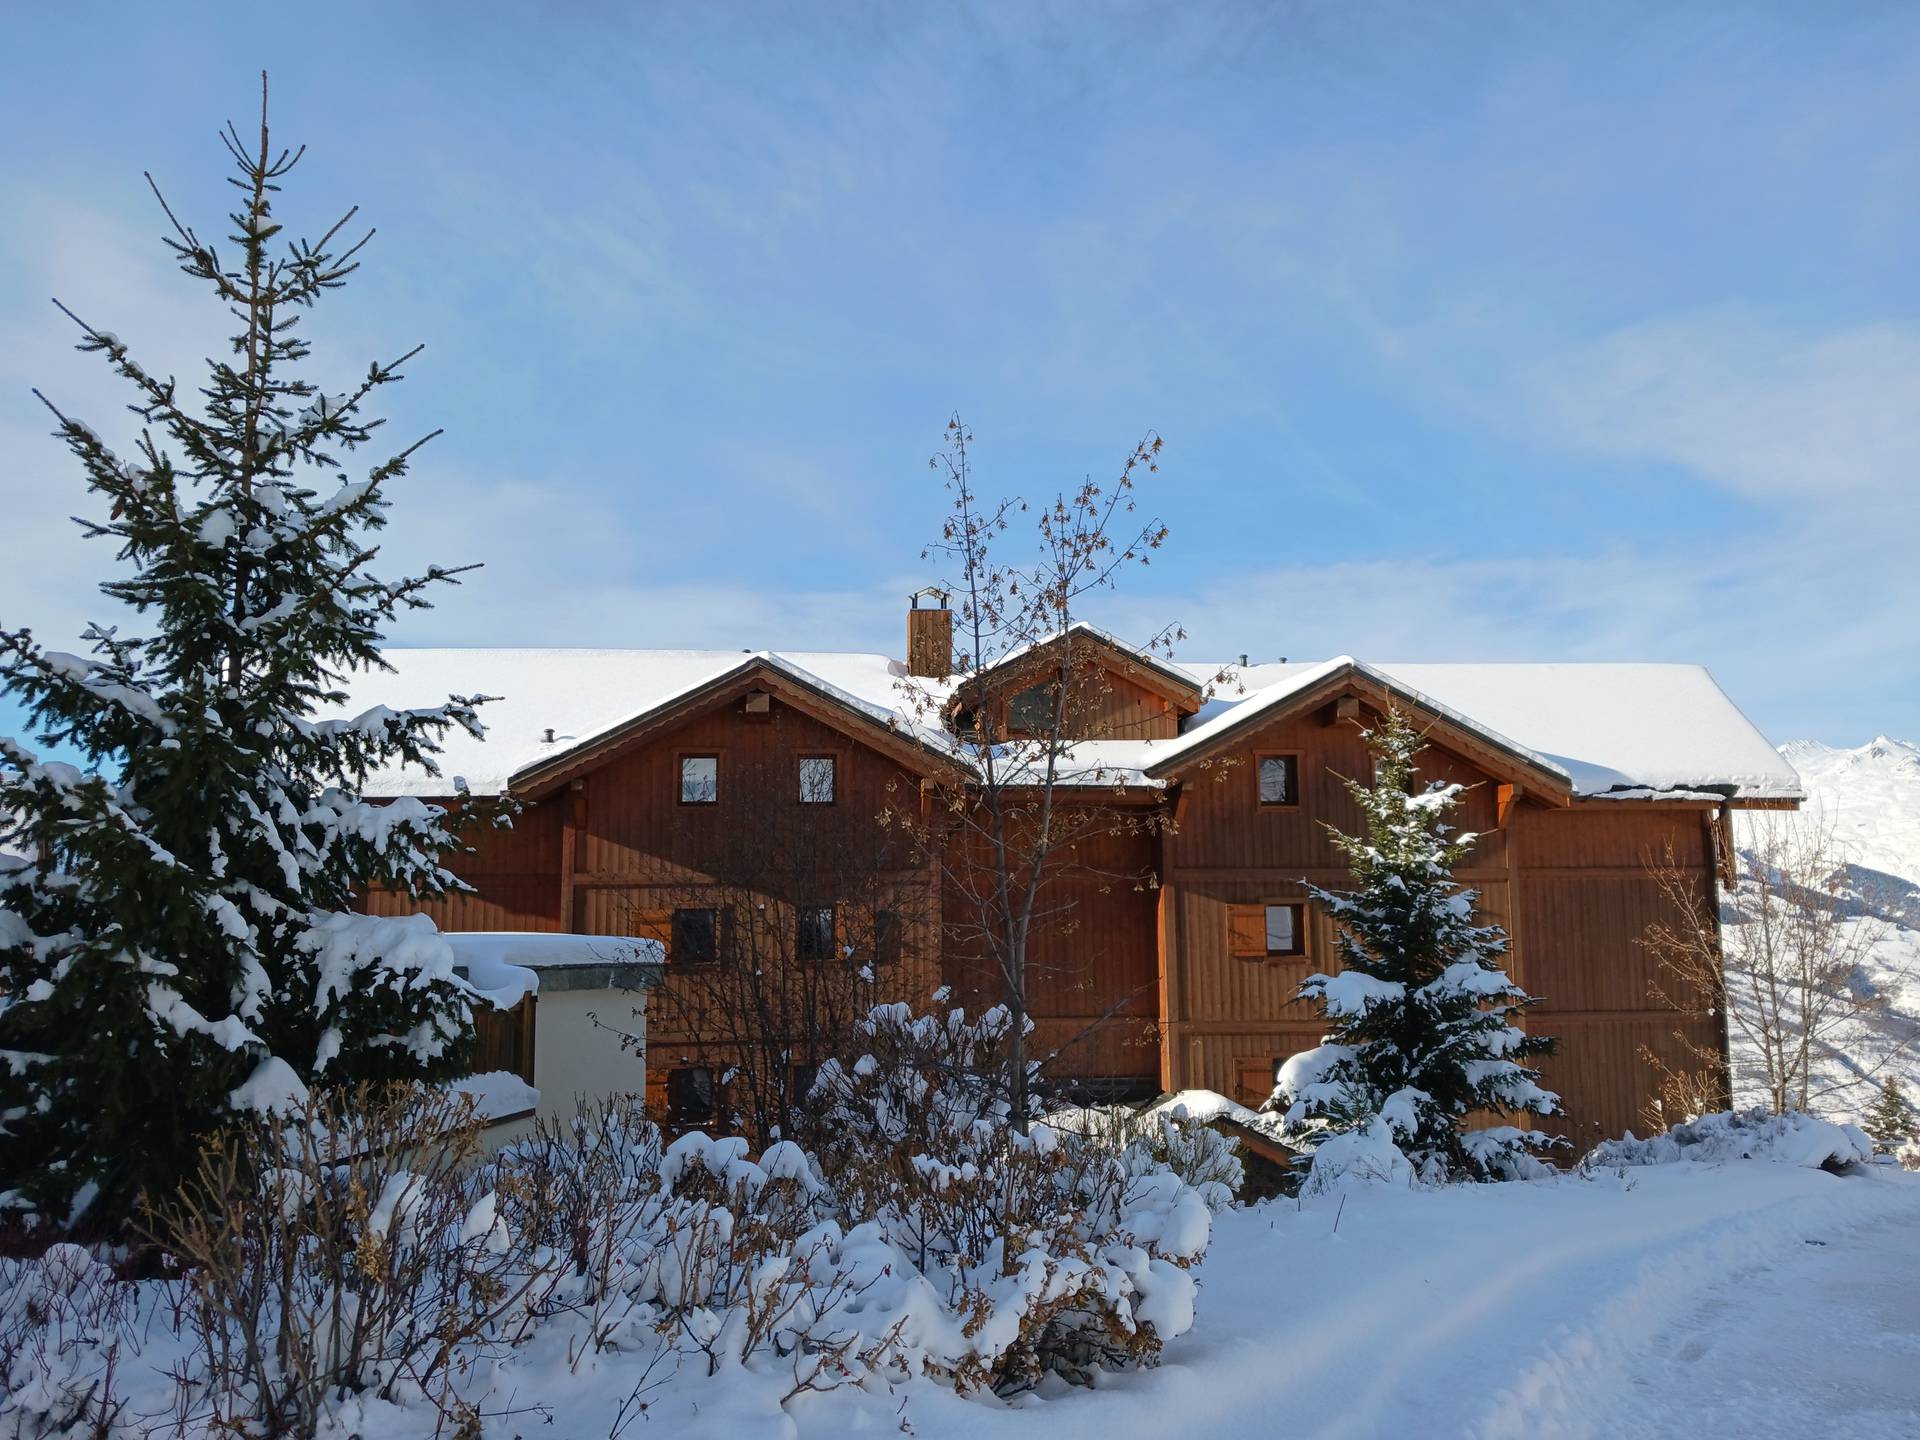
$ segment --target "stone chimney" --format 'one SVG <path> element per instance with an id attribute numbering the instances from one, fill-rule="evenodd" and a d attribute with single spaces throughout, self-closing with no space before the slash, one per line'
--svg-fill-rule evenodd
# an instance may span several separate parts
<path id="1" fill-rule="evenodd" d="M 933 587 L 928 587 L 910 596 L 911 606 L 908 618 L 907 654 L 908 675 L 945 680 L 951 674 L 953 646 L 953 622 L 948 593 Z M 923 609 L 920 602 L 924 596 L 935 602 Z"/>

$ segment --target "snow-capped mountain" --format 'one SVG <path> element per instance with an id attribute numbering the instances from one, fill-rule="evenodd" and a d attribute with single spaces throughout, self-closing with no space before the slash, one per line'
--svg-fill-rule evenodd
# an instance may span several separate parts
<path id="1" fill-rule="evenodd" d="M 1781 752 L 1800 774 L 1809 794 L 1803 812 L 1831 826 L 1834 839 L 1850 861 L 1920 885 L 1920 744 L 1882 736 L 1856 749 L 1837 748 L 1811 741 L 1794 741 L 1780 747 Z"/>

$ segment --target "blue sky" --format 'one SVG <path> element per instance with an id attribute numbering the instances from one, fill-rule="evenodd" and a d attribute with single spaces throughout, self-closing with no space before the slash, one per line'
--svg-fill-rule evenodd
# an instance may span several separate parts
<path id="1" fill-rule="evenodd" d="M 1140 637 L 1179 620 L 1187 656 L 1700 660 L 1775 740 L 1920 733 L 1920 10 L 1911 7 L 1497 6 L 340 6 L 327 11 L 44 6 L 12 15 L 0 89 L 0 621 L 70 645 L 104 557 L 65 521 L 86 502 L 29 384 L 111 432 L 121 399 L 95 362 L 73 354 L 50 294 L 183 375 L 216 343 L 222 316 L 166 262 L 143 168 L 205 229 L 228 207 L 216 127 L 253 110 L 257 70 L 272 71 L 276 133 L 310 148 L 279 213 L 316 231 L 348 202 L 380 230 L 361 276 L 313 322 L 322 381 L 423 341 L 391 433 L 447 427 L 397 498 L 392 551 L 487 567 L 395 638 L 412 643 L 902 648 L 902 611 L 942 506 L 925 464 L 954 409 L 973 423 L 984 484 L 1032 496 L 1113 468 L 1148 427 L 1168 443 L 1149 501 L 1174 530 L 1166 553 L 1098 616 Z"/>

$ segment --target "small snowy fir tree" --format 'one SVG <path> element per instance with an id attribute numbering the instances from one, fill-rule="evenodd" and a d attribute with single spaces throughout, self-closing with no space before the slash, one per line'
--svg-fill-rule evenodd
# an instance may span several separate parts
<path id="1" fill-rule="evenodd" d="M 26 631 L 0 632 L 0 684 L 22 702 L 43 740 L 84 756 L 81 766 L 40 758 L 20 740 L 0 738 L 0 1203 L 52 1222 L 111 1226 L 185 1171 L 200 1136 L 238 1110 L 271 1108 L 299 1097 L 308 1083 L 442 1076 L 470 1049 L 469 993 L 431 925 L 355 914 L 356 897 L 371 884 L 419 897 L 459 883 L 438 862 L 457 842 L 443 810 L 412 800 L 370 804 L 355 789 L 372 768 L 404 761 L 433 770 L 438 739 L 452 726 L 479 733 L 474 696 L 427 709 L 319 721 L 314 712 L 342 702 L 344 672 L 378 665 L 382 628 L 454 571 L 378 579 L 369 534 L 384 525 L 384 487 L 403 473 L 412 447 L 345 481 L 340 457 L 369 444 L 379 423 L 361 412 L 371 392 L 399 378 L 398 362 L 375 364 L 338 394 L 293 371 L 309 356 L 296 322 L 355 268 L 358 245 L 335 244 L 352 213 L 315 242 L 287 241 L 273 212 L 281 181 L 300 157 L 269 148 L 264 90 L 257 150 L 227 129 L 240 198 L 225 246 L 173 221 L 175 258 L 238 322 L 229 357 L 214 359 L 197 393 L 143 367 L 119 338 L 74 316 L 82 340 L 130 387 L 141 426 L 136 459 L 119 459 L 91 428 L 48 405 L 98 504 L 86 533 L 114 545 L 120 570 L 100 586 L 143 633 L 90 626 L 85 657 L 45 649 Z"/>
<path id="2" fill-rule="evenodd" d="M 1889 1076 L 1884 1082 L 1879 1096 L 1872 1110 L 1862 1119 L 1861 1127 L 1873 1141 L 1876 1151 L 1882 1154 L 1898 1155 L 1903 1147 L 1911 1144 L 1920 1132 L 1920 1117 L 1905 1097 L 1897 1078 Z"/>
<path id="3" fill-rule="evenodd" d="M 1534 1151 L 1553 1143 L 1546 1134 L 1509 1125 L 1467 1132 L 1463 1124 L 1470 1111 L 1554 1113 L 1559 1105 L 1524 1060 L 1550 1052 L 1551 1041 L 1527 1034 L 1511 1022 L 1530 1001 L 1501 968 L 1507 941 L 1499 927 L 1475 923 L 1475 892 L 1457 887 L 1450 876 L 1476 839 L 1443 823 L 1461 795 L 1460 785 L 1435 781 L 1416 789 L 1415 761 L 1423 742 L 1405 715 L 1397 710 L 1367 736 L 1374 758 L 1374 785 L 1346 782 L 1367 822 L 1364 835 L 1334 834 L 1357 884 L 1351 892 L 1308 887 L 1336 921 L 1341 974 L 1315 974 L 1301 984 L 1299 996 L 1322 1006 L 1331 1028 L 1321 1045 L 1288 1061 L 1266 1108 L 1283 1112 L 1288 1126 L 1305 1143 L 1385 1122 L 1423 1180 L 1488 1179 L 1535 1172 Z"/>

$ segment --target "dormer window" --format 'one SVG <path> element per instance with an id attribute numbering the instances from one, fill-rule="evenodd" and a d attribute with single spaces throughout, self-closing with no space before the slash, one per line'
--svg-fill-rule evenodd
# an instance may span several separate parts
<path id="1" fill-rule="evenodd" d="M 1037 734 L 1045 733 L 1052 728 L 1054 707 L 1051 688 L 1043 683 L 1015 693 L 1008 702 L 1008 729 L 1014 733 Z"/>
<path id="2" fill-rule="evenodd" d="M 1291 754 L 1264 754 L 1256 757 L 1256 769 L 1259 805 L 1264 808 L 1290 808 L 1298 805 L 1298 756 Z"/>

